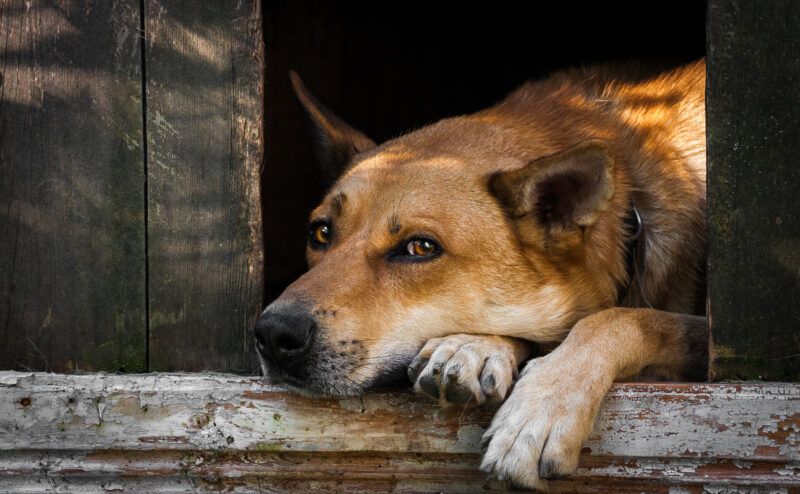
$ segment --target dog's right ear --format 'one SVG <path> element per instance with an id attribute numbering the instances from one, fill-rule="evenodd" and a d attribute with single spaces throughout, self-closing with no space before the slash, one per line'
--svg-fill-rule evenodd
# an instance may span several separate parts
<path id="1" fill-rule="evenodd" d="M 316 129 L 318 140 L 317 153 L 326 178 L 331 183 L 347 169 L 351 160 L 355 155 L 373 148 L 377 145 L 372 140 L 362 133 L 348 125 L 318 101 L 307 89 L 298 75 L 294 71 L 290 71 L 290 76 L 296 95 L 309 115 Z"/>
<path id="2" fill-rule="evenodd" d="M 557 240 L 592 225 L 607 207 L 614 191 L 613 173 L 614 161 L 612 152 L 608 144 L 601 140 L 591 139 L 560 153 L 535 160 L 520 168 L 493 174 L 488 181 L 490 189 L 513 219 L 518 220 L 525 229 L 535 223 L 545 228 L 551 240 Z"/>

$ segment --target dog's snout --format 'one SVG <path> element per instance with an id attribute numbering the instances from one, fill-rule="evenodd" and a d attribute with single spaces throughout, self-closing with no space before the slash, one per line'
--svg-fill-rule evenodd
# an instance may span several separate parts
<path id="1" fill-rule="evenodd" d="M 257 320 L 254 330 L 257 350 L 266 358 L 277 364 L 284 364 L 294 363 L 306 356 L 313 343 L 317 327 L 316 321 L 310 313 L 304 309 L 292 306 L 266 311 Z"/>

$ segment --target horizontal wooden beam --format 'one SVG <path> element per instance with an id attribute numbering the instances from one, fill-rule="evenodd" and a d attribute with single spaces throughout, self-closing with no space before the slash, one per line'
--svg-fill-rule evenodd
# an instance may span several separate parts
<path id="1" fill-rule="evenodd" d="M 127 492 L 166 491 L 190 487 L 199 491 L 245 491 L 340 490 L 346 492 L 482 492 L 502 490 L 505 486 L 479 473 L 480 437 L 491 419 L 493 409 L 443 408 L 409 392 L 377 392 L 355 397 L 312 400 L 263 383 L 259 378 L 212 374 L 82 375 L 0 372 L 0 492 L 99 491 L 118 488 Z M 716 485 L 769 486 L 784 492 L 800 491 L 800 384 L 761 383 L 733 384 L 617 384 L 604 401 L 592 433 L 584 444 L 579 472 L 567 479 L 551 482 L 552 492 L 617 492 L 631 490 L 654 492 L 698 492 Z"/>

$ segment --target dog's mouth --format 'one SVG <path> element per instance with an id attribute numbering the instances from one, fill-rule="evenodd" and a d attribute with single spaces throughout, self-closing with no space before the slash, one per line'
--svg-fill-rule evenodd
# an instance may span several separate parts
<path id="1" fill-rule="evenodd" d="M 289 369 L 277 366 L 259 354 L 263 378 L 271 384 L 283 385 L 293 392 L 311 397 L 360 395 L 370 388 L 393 389 L 406 389 L 410 386 L 406 370 L 413 356 L 406 357 L 394 356 L 360 365 L 356 362 L 343 362 L 324 358 L 319 361 L 309 359 L 301 366 Z M 363 367 L 359 373 L 359 367 Z"/>
<path id="2" fill-rule="evenodd" d="M 257 320 L 254 330 L 255 344 L 263 373 L 269 382 L 284 385 L 299 393 L 315 396 L 334 396 L 357 395 L 372 387 L 400 381 L 406 374 L 407 367 L 421 346 L 406 338 L 365 339 L 356 331 L 332 330 L 319 316 L 319 310 L 315 311 L 305 304 L 272 303 Z"/>

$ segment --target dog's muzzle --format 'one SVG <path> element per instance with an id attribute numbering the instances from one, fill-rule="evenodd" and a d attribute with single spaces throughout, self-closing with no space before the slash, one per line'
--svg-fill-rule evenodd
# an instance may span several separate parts
<path id="1" fill-rule="evenodd" d="M 294 304 L 283 304 L 268 307 L 257 320 L 254 330 L 257 350 L 262 357 L 278 368 L 288 370 L 302 366 L 314 342 L 318 326 L 312 314 L 304 307 Z"/>

